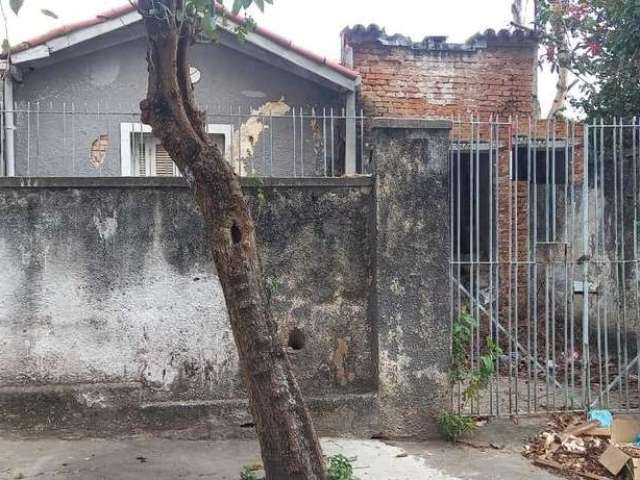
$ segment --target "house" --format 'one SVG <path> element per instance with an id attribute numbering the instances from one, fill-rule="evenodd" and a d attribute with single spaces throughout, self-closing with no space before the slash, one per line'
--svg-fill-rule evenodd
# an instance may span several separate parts
<path id="1" fill-rule="evenodd" d="M 428 36 L 417 42 L 401 34 L 388 34 L 383 27 L 373 24 L 368 26 L 358 25 L 342 31 L 342 60 L 362 76 L 357 99 L 367 115 L 406 118 L 431 118 L 452 120 L 452 174 L 456 179 L 453 186 L 453 203 L 460 203 L 459 216 L 452 227 L 454 238 L 460 238 L 458 254 L 469 256 L 471 248 L 480 247 L 480 256 L 488 258 L 495 247 L 489 244 L 489 228 L 497 228 L 506 244 L 501 247 L 506 252 L 509 248 L 508 239 L 514 238 L 513 225 L 519 223 L 517 244 L 522 255 L 526 254 L 527 239 L 530 234 L 526 214 L 533 209 L 526 195 L 530 185 L 567 184 L 571 172 L 565 170 L 569 157 L 573 156 L 573 147 L 581 142 L 581 128 L 570 131 L 565 123 L 540 118 L 537 94 L 538 42 L 534 32 L 489 29 L 473 36 L 463 43 L 450 43 L 445 36 Z M 575 151 L 575 175 L 579 180 L 583 170 L 581 149 Z M 517 220 L 507 207 L 510 203 L 513 191 L 521 193 L 513 210 L 522 213 Z M 469 238 L 480 229 L 480 235 L 475 247 Z M 545 238 L 544 225 L 539 225 L 537 234 Z M 494 211 L 496 204 L 505 206 L 500 212 Z M 480 186 L 469 188 L 471 178 Z M 500 183 L 501 189 L 494 185 L 492 193 L 489 185 Z M 492 213 L 497 222 L 490 221 Z"/>
<path id="2" fill-rule="evenodd" d="M 100 176 L 177 175 L 177 170 L 162 147 L 139 118 L 139 103 L 146 93 L 146 45 L 141 17 L 132 5 L 127 4 L 85 21 L 63 26 L 20 44 L 12 53 L 10 74 L 5 60 L 3 79 L 4 113 L 2 121 L 3 148 L 1 172 L 9 176 Z M 208 111 L 208 132 L 242 175 L 308 176 L 355 172 L 356 138 L 355 92 L 360 78 L 355 71 L 316 55 L 261 27 L 249 32 L 244 43 L 238 41 L 233 29 L 243 20 L 224 11 L 217 45 L 203 40 L 192 48 L 192 76 L 197 101 Z"/>
<path id="3" fill-rule="evenodd" d="M 378 25 L 358 26 L 342 31 L 342 55 L 344 63 L 361 74 L 358 100 L 368 116 L 445 119 L 451 121 L 449 170 L 450 212 L 449 222 L 452 289 L 458 299 L 458 313 L 467 307 L 482 321 L 487 335 L 499 325 L 504 329 L 514 319 L 527 326 L 539 302 L 544 305 L 544 298 L 534 301 L 536 284 L 528 263 L 556 251 L 567 252 L 577 242 L 571 206 L 576 190 L 581 191 L 584 172 L 583 126 L 561 119 L 541 119 L 537 96 L 538 42 L 534 32 L 486 30 L 462 43 L 450 43 L 444 36 L 428 36 L 417 42 L 401 34 L 390 35 Z M 558 254 L 553 260 L 560 263 L 568 258 Z M 485 308 L 483 317 L 479 308 Z"/>

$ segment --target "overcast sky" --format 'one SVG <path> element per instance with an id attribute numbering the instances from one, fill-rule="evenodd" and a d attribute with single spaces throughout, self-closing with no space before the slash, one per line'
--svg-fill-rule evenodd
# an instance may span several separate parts
<path id="1" fill-rule="evenodd" d="M 339 34 L 344 27 L 360 23 L 364 24 L 375 23 L 385 28 L 389 34 L 398 33 L 411 36 L 414 40 L 429 35 L 447 35 L 450 41 L 462 42 L 477 32 L 490 28 L 498 29 L 507 27 L 511 18 L 510 7 L 512 0 L 307 0 L 274 0 L 274 4 L 263 15 L 256 11 L 253 15 L 260 25 L 292 40 L 297 44 L 329 58 L 338 59 L 340 51 Z M 25 5 L 18 19 L 9 12 L 11 44 L 16 43 L 37 34 L 67 23 L 87 18 L 113 7 L 126 4 L 128 0 L 25 0 Z M 540 93 L 544 113 L 553 96 L 554 82 L 550 75 L 542 74 L 540 80 Z M 58 19 L 49 18 L 39 13 L 42 8 L 50 9 L 58 15 Z M 9 0 L 2 0 L 7 11 Z M 225 0 L 229 5 L 232 0 Z"/>

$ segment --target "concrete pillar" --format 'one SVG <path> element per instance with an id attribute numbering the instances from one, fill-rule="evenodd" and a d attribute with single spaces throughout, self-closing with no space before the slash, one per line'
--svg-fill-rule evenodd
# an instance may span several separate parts
<path id="1" fill-rule="evenodd" d="M 345 149 L 346 153 L 345 164 L 345 175 L 353 175 L 357 173 L 356 160 L 356 130 L 357 126 L 356 115 L 356 96 L 355 92 L 348 92 L 346 95 L 346 122 Z"/>
<path id="2" fill-rule="evenodd" d="M 447 374 L 450 360 L 449 261 L 449 122 L 416 120 L 375 119 L 371 128 L 376 167 L 376 253 L 374 310 L 378 337 L 379 379 L 378 391 L 381 431 L 388 436 L 433 436 L 436 431 L 436 415 L 446 405 L 448 385 Z"/>
<path id="3" fill-rule="evenodd" d="M 5 71 L 3 83 L 3 96 L 4 112 L 0 113 L 4 116 L 4 141 L 3 164 L 0 170 L 0 176 L 5 175 L 11 177 L 15 176 L 15 139 L 14 108 L 13 85 L 13 79 L 10 71 Z"/>

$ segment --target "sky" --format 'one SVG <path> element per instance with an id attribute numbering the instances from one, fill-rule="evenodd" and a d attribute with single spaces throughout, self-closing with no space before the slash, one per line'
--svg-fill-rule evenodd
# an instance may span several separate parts
<path id="1" fill-rule="evenodd" d="M 511 17 L 510 7 L 512 0 L 274 0 L 274 5 L 268 7 L 264 15 L 254 9 L 251 14 L 259 24 L 314 52 L 332 59 L 338 59 L 340 54 L 339 32 L 346 26 L 375 23 L 384 28 L 389 34 L 400 33 L 418 40 L 428 35 L 447 35 L 452 42 L 463 42 L 472 35 L 488 28 L 498 29 L 508 27 Z M 18 18 L 8 12 L 10 42 L 14 44 L 35 35 L 67 23 L 88 18 L 107 9 L 125 4 L 128 0 L 27 0 Z M 547 72 L 542 72 L 539 81 L 539 91 L 543 113 L 547 111 L 554 93 L 554 78 Z M 53 19 L 39 12 L 44 8 L 54 11 L 59 18 Z M 9 0 L 0 0 L 8 11 Z M 233 0 L 225 0 L 229 5 Z"/>

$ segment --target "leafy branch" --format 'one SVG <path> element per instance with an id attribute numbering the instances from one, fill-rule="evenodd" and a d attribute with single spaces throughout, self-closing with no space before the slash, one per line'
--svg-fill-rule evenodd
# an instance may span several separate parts
<path id="1" fill-rule="evenodd" d="M 481 391 L 488 387 L 495 374 L 497 361 L 502 352 L 498 344 L 488 336 L 485 341 L 485 353 L 477 358 L 477 365 L 472 369 L 467 352 L 467 348 L 471 341 L 474 329 L 478 328 L 477 321 L 465 310 L 453 324 L 452 333 L 452 365 L 449 373 L 450 383 L 462 383 L 467 384 L 462 394 L 464 401 L 477 399 Z"/>
<path id="2" fill-rule="evenodd" d="M 488 336 L 485 341 L 485 352 L 477 358 L 476 366 L 472 367 L 468 354 L 468 347 L 473 339 L 473 332 L 478 326 L 476 319 L 465 309 L 454 322 L 452 326 L 452 361 L 449 373 L 449 380 L 452 387 L 456 384 L 465 385 L 462 395 L 462 399 L 464 403 L 478 399 L 481 392 L 489 386 L 496 373 L 496 365 L 503 349 Z M 446 440 L 455 441 L 463 434 L 475 429 L 475 422 L 471 417 L 452 412 L 445 411 L 441 413 L 438 419 L 438 426 L 441 433 Z"/>

